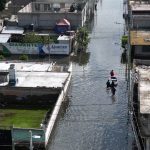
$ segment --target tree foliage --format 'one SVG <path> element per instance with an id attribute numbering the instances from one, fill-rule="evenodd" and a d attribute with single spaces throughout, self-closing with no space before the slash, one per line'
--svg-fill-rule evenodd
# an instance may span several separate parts
<path id="1" fill-rule="evenodd" d="M 6 58 L 2 55 L 0 55 L 0 60 L 4 60 Z"/>
<path id="2" fill-rule="evenodd" d="M 5 8 L 6 0 L 0 0 L 0 11 L 1 11 Z"/>
<path id="3" fill-rule="evenodd" d="M 40 43 L 47 44 L 52 43 L 56 43 L 57 38 L 55 37 L 47 36 L 43 36 L 37 35 L 34 33 L 30 33 L 26 34 L 23 38 L 23 41 L 21 42 L 26 43 Z"/>
<path id="4" fill-rule="evenodd" d="M 82 27 L 78 29 L 76 37 L 76 40 L 79 46 L 77 47 L 81 50 L 85 50 L 87 47 L 90 39 L 89 38 L 89 33 L 86 27 Z"/>
<path id="5" fill-rule="evenodd" d="M 125 48 L 128 43 L 128 36 L 124 35 L 123 37 L 122 35 L 121 44 L 122 48 Z"/>

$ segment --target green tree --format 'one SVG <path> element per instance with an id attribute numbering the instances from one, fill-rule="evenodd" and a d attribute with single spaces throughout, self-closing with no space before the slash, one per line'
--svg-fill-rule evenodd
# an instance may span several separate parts
<path id="1" fill-rule="evenodd" d="M 89 33 L 86 27 L 82 27 L 78 29 L 76 36 L 76 40 L 78 44 L 78 49 L 81 50 L 86 50 L 87 47 L 90 39 L 89 38 Z"/>
<path id="2" fill-rule="evenodd" d="M 0 11 L 1 11 L 5 8 L 6 0 L 0 0 Z"/>
<path id="3" fill-rule="evenodd" d="M 0 55 L 0 60 L 4 60 L 6 58 L 2 55 Z"/>
<path id="4" fill-rule="evenodd" d="M 27 33 L 23 38 L 22 42 L 25 43 L 45 43 L 43 44 L 54 43 L 56 41 L 56 37 L 44 36 L 37 35 L 33 32 L 34 33 Z"/>
<path id="5" fill-rule="evenodd" d="M 121 44 L 122 48 L 125 48 L 128 43 L 128 36 L 124 35 L 123 35 L 121 40 Z"/>

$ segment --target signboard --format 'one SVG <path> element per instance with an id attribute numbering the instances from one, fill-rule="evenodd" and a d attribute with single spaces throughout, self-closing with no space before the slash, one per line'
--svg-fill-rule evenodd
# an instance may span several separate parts
<path id="1" fill-rule="evenodd" d="M 30 43 L 5 43 L 1 44 L 3 45 L 3 50 L 4 54 L 6 52 L 12 54 L 37 54 L 35 55 L 44 54 L 60 54 L 69 55 L 70 51 L 70 49 L 69 44 L 46 44 Z"/>

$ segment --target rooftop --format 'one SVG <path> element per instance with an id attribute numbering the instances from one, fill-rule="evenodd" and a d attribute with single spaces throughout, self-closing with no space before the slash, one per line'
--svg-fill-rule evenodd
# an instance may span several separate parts
<path id="1" fill-rule="evenodd" d="M 18 72 L 48 72 L 52 71 L 53 63 L 48 64 L 50 63 L 36 62 L 38 63 L 34 62 L 27 63 L 25 62 L 21 62 L 9 61 L 11 62 L 7 61 L 5 62 L 1 62 L 0 65 L 0 72 L 7 71 L 8 71 L 8 70 L 10 66 L 10 64 L 15 64 L 15 70 Z"/>
<path id="2" fill-rule="evenodd" d="M 132 4 L 131 6 L 131 10 L 134 11 L 150 11 L 150 4 Z"/>
<path id="3" fill-rule="evenodd" d="M 134 11 L 150 11 L 150 4 L 145 1 L 140 1 L 142 2 L 138 1 L 134 1 L 136 0 L 132 1 L 132 0 L 130 2 L 131 10 Z"/>
<path id="4" fill-rule="evenodd" d="M 54 66 L 53 64 L 49 64 L 41 63 L 42 64 L 34 63 L 18 63 L 2 62 L 4 63 L 0 63 L 0 72 L 8 72 L 8 67 L 9 69 L 10 64 L 15 64 L 16 76 L 17 82 L 15 86 L 18 87 L 37 87 L 54 88 L 59 88 L 63 87 L 63 85 L 67 78 L 69 74 L 68 72 L 54 72 L 52 71 Z M 8 85 L 8 82 L 4 82 L 0 84 L 0 86 L 4 86 Z"/>
<path id="5" fill-rule="evenodd" d="M 131 45 L 150 45 L 150 31 L 140 31 L 136 30 L 138 31 L 131 31 L 130 34 Z"/>
<path id="6" fill-rule="evenodd" d="M 11 36 L 11 34 L 0 34 L 0 43 L 7 43 Z"/>
<path id="7" fill-rule="evenodd" d="M 20 27 L 14 26 L 6 26 L 8 27 L 4 26 L 1 33 L 6 34 L 23 34 L 24 33 L 24 29 Z"/>
<path id="8" fill-rule="evenodd" d="M 69 36 L 64 35 L 62 36 L 60 35 L 57 40 L 66 40 L 66 41 L 70 40 L 71 37 Z"/>

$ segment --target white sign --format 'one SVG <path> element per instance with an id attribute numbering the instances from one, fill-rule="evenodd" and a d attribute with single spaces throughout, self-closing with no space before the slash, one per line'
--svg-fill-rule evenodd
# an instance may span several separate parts
<path id="1" fill-rule="evenodd" d="M 6 51 L 11 53 L 12 54 L 39 54 L 37 55 L 42 54 L 62 54 L 69 55 L 70 51 L 70 49 L 69 44 L 49 44 L 43 45 L 45 44 L 29 43 L 4 43 L 3 46 L 3 51 Z"/>

